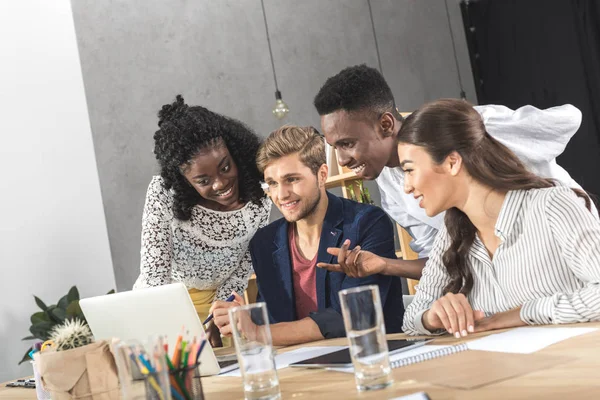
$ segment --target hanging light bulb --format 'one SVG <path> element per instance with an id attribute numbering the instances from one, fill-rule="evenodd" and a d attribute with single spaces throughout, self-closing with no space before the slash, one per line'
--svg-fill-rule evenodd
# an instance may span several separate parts
<path id="1" fill-rule="evenodd" d="M 283 118 L 289 113 L 289 109 L 287 105 L 282 99 L 281 93 L 278 89 L 275 94 L 276 99 L 276 103 L 275 106 L 272 111 L 275 116 L 279 119 Z"/>
<path id="2" fill-rule="evenodd" d="M 290 110 L 286 103 L 282 99 L 282 95 L 278 88 L 277 78 L 275 70 L 275 66 L 272 52 L 270 39 L 267 21 L 265 9 L 264 4 L 264 0 L 261 0 L 261 6 L 262 8 L 264 21 L 269 53 L 272 69 L 274 81 L 276 92 L 275 91 L 276 102 L 274 107 L 272 111 L 274 116 L 279 119 L 283 118 L 288 114 Z"/>

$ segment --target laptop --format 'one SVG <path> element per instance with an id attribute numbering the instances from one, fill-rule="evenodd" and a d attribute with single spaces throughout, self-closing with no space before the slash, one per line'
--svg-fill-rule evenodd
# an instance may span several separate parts
<path id="1" fill-rule="evenodd" d="M 350 355 L 349 349 L 345 348 L 334 352 L 290 364 L 290 367 L 319 368 L 337 368 L 352 367 L 352 361 Z M 389 355 L 393 355 L 402 352 L 410 350 L 424 345 L 433 339 L 405 339 L 403 340 L 387 340 Z"/>
<path id="2" fill-rule="evenodd" d="M 151 336 L 162 336 L 167 338 L 169 349 L 172 353 L 183 326 L 191 337 L 205 338 L 205 332 L 184 284 L 180 283 L 175 283 L 167 285 L 89 298 L 80 300 L 80 305 L 95 339 L 105 339 L 118 338 L 122 340 L 134 340 L 145 341 Z M 207 341 L 200 358 L 200 376 L 208 376 L 226 372 L 238 368 L 236 360 L 224 360 L 221 366 L 210 345 Z"/>

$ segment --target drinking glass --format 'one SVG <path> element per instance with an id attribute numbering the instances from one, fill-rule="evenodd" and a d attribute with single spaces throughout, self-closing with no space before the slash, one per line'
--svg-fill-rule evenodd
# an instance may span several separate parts
<path id="1" fill-rule="evenodd" d="M 125 400 L 171 400 L 171 390 L 169 379 L 168 367 L 165 360 L 164 348 L 158 338 L 152 337 L 145 341 L 130 340 L 117 342 L 112 345 L 118 371 L 121 389 L 121 398 Z"/>
<path id="2" fill-rule="evenodd" d="M 275 363 L 269 322 L 265 303 L 261 302 L 237 307 L 229 309 L 229 314 L 238 361 L 243 379 L 244 396 L 246 400 L 277 400 L 281 398 L 278 378 Z"/>
<path id="3" fill-rule="evenodd" d="M 354 368 L 356 386 L 359 391 L 380 389 L 389 386 L 392 382 L 385 328 L 378 285 L 369 285 L 340 291 L 339 295 L 343 317 L 349 345 L 349 349 Z"/>

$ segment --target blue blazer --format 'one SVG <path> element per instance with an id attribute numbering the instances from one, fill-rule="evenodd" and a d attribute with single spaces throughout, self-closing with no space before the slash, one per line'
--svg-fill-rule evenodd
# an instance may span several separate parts
<path id="1" fill-rule="evenodd" d="M 250 250 L 258 287 L 258 301 L 266 302 L 271 323 L 286 322 L 297 320 L 295 304 L 291 258 L 288 235 L 288 222 L 282 218 L 257 231 L 250 243 Z M 389 218 L 380 208 L 337 197 L 327 192 L 329 202 L 323 226 L 316 262 L 337 263 L 337 258 L 327 253 L 327 247 L 339 247 L 346 239 L 350 239 L 351 248 L 359 244 L 363 249 L 386 258 L 395 258 L 394 235 L 393 226 Z M 332 272 L 316 267 L 316 287 L 318 311 L 311 313 L 310 317 L 316 322 L 325 338 L 345 336 L 345 332 L 338 294 L 340 290 L 359 286 L 375 284 L 379 286 L 387 334 L 401 332 L 402 320 L 404 311 L 400 278 L 394 276 L 374 275 L 363 278 L 352 278 L 340 272 Z"/>

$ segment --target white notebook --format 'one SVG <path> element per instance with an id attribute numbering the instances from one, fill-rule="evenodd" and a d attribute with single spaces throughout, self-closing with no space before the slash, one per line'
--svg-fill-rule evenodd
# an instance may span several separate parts
<path id="1" fill-rule="evenodd" d="M 426 345 L 419 349 L 415 349 L 415 354 L 410 354 L 410 351 L 405 354 L 399 354 L 390 357 L 390 366 L 393 368 L 397 368 L 437 358 L 468 350 L 469 348 L 466 342 L 461 344 L 444 346 Z M 402 356 L 400 357 L 394 357 L 396 356 Z"/>
<path id="2" fill-rule="evenodd" d="M 425 345 L 414 349 L 399 353 L 390 355 L 390 366 L 393 368 L 397 368 L 437 358 L 468 350 L 468 347 L 466 343 L 455 345 Z M 337 368 L 325 368 L 328 370 L 349 373 L 354 373 L 353 367 Z"/>
<path id="3" fill-rule="evenodd" d="M 393 369 L 469 350 L 493 351 L 497 352 L 529 354 L 540 350 L 548 346 L 570 338 L 598 330 L 598 328 L 588 327 L 556 327 L 524 327 L 512 329 L 505 332 L 494 334 L 465 343 L 454 345 L 427 345 L 401 353 L 390 355 L 390 364 Z M 342 372 L 353 373 L 353 367 L 347 368 L 330 368 L 328 369 Z"/>

